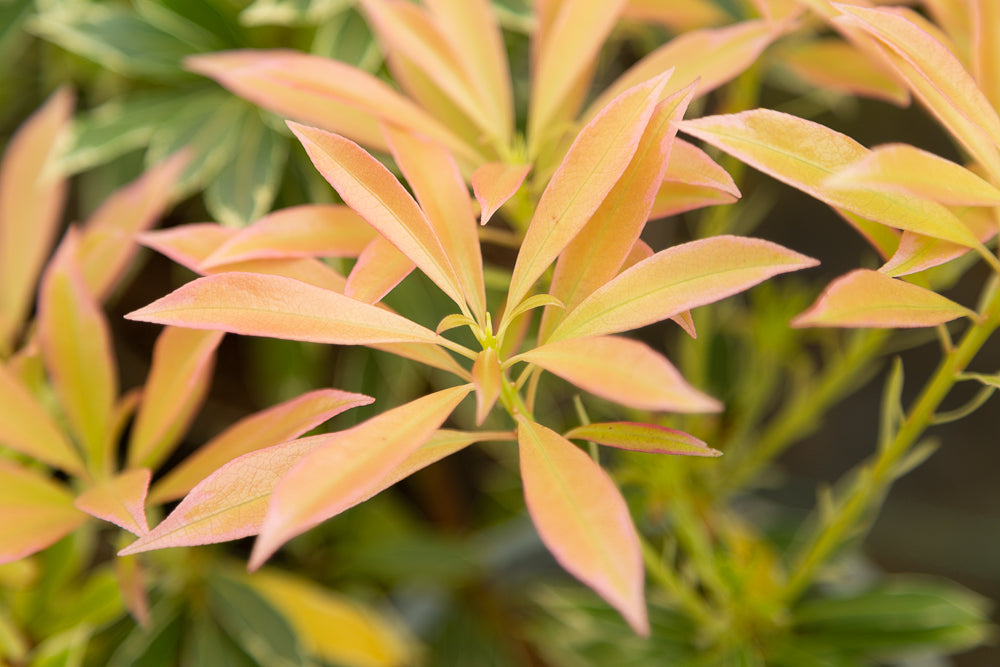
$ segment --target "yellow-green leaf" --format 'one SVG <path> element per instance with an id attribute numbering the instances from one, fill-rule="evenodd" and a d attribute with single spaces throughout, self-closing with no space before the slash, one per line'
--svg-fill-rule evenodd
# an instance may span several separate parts
<path id="1" fill-rule="evenodd" d="M 662 454 L 714 457 L 722 456 L 722 452 L 715 450 L 699 439 L 685 432 L 656 425 L 630 422 L 610 422 L 608 423 L 595 423 L 577 427 L 566 433 L 565 438 L 587 440 L 606 446 L 633 451 Z"/>
<path id="2" fill-rule="evenodd" d="M 0 515 L 3 519 L 0 523 L 0 564 L 9 563 L 46 548 L 72 531 L 85 521 L 87 516 L 73 506 L 73 498 L 64 488 L 35 471 L 24 468 L 4 458 L 0 458 Z"/>

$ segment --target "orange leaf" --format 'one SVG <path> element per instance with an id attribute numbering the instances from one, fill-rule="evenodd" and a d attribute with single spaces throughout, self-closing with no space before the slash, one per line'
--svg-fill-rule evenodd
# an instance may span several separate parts
<path id="1" fill-rule="evenodd" d="M 895 277 L 916 273 L 945 263 L 970 251 L 966 247 L 910 232 L 904 232 L 901 236 L 896 250 L 886 263 L 878 269 L 880 273 Z M 961 219 L 973 232 L 984 243 L 997 234 L 997 221 L 992 210 L 983 208 L 967 208 L 961 211 Z"/>
<path id="2" fill-rule="evenodd" d="M 249 569 L 256 569 L 285 542 L 368 497 L 381 481 L 430 438 L 472 388 L 468 384 L 430 394 L 370 419 L 349 430 L 335 434 L 303 458 L 285 474 L 274 489 L 264 522 L 250 558 Z"/>
<path id="3" fill-rule="evenodd" d="M 791 325 L 799 327 L 833 326 L 838 327 L 904 328 L 933 326 L 965 316 L 976 317 L 974 312 L 930 290 L 889 277 L 876 271 L 859 269 L 842 276 L 829 285 L 812 306 L 793 320 Z"/>
<path id="4" fill-rule="evenodd" d="M 568 314 L 550 336 L 550 341 L 615 333 L 647 325 L 743 291 L 775 275 L 817 265 L 815 260 L 767 241 L 723 235 L 687 243 L 664 250 L 626 270 L 596 291 Z"/>
<path id="5" fill-rule="evenodd" d="M 477 408 L 476 413 L 476 425 L 481 425 L 493 407 L 500 393 L 502 380 L 502 376 L 496 349 L 491 346 L 479 353 L 473 365 L 472 376 L 475 388 Z"/>
<path id="6" fill-rule="evenodd" d="M 561 565 L 615 607 L 638 634 L 646 636 L 649 632 L 643 585 L 644 574 L 639 541 L 625 501 L 608 474 L 588 456 L 565 438 L 545 427 L 521 417 L 517 420 L 521 473 L 528 512 L 543 542 Z"/>
<path id="7" fill-rule="evenodd" d="M 786 46 L 781 51 L 780 63 L 800 79 L 822 89 L 879 99 L 904 107 L 910 101 L 909 93 L 896 77 L 889 75 L 881 64 L 875 62 L 856 45 L 840 39 L 816 39 Z"/>
<path id="8" fill-rule="evenodd" d="M 570 439 L 582 439 L 625 450 L 650 453 L 707 457 L 721 457 L 722 452 L 715 450 L 699 439 L 684 432 L 650 424 L 627 422 L 612 422 L 610 423 L 595 423 L 574 428 L 564 436 Z"/>
<path id="9" fill-rule="evenodd" d="M 630 0 L 623 12 L 624 17 L 644 22 L 655 22 L 663 25 L 678 33 L 708 26 L 731 22 L 731 16 L 712 0 L 675 0 L 665 3 L 660 0 Z"/>
<path id="10" fill-rule="evenodd" d="M 732 203 L 742 195 L 728 172 L 710 158 L 705 152 L 693 145 L 679 138 L 675 138 L 672 145 L 670 160 L 662 183 L 658 191 L 649 217 L 655 219 L 666 217 L 706 206 Z"/>
<path id="11" fill-rule="evenodd" d="M 1000 4 L 993 0 L 972 0 L 968 3 L 972 16 L 972 58 L 973 72 L 980 88 L 996 110 L 1000 108 Z"/>
<path id="12" fill-rule="evenodd" d="M 85 521 L 87 517 L 73 506 L 72 496 L 62 487 L 35 471 L 24 468 L 4 458 L 0 458 L 0 515 L 3 519 L 0 523 L 0 564 L 9 563 L 46 548 L 72 531 Z"/>
<path id="13" fill-rule="evenodd" d="M 145 511 L 145 500 L 152 472 L 147 468 L 129 469 L 112 478 L 99 481 L 88 488 L 75 499 L 74 506 L 78 509 L 97 518 L 113 523 L 138 536 L 144 535 L 149 532 Z"/>
<path id="14" fill-rule="evenodd" d="M 383 236 L 377 235 L 359 256 L 347 279 L 344 289 L 344 295 L 365 303 L 373 304 L 378 302 L 415 269 L 415 264 Z"/>
<path id="15" fill-rule="evenodd" d="M 525 165 L 498 163 L 488 163 L 482 165 L 472 174 L 471 181 L 475 197 L 481 208 L 480 223 L 484 226 L 499 208 L 518 191 L 533 166 Z"/>
<path id="16" fill-rule="evenodd" d="M 7 356 L 23 324 L 34 297 L 37 279 L 58 231 L 67 190 L 66 180 L 56 175 L 49 164 L 56 154 L 58 137 L 71 121 L 73 96 L 68 88 L 61 88 L 23 124 L 10 140 L 0 165 L 0 359 Z"/>
<path id="17" fill-rule="evenodd" d="M 150 494 L 150 502 L 161 503 L 179 498 L 212 472 L 231 460 L 249 452 L 266 448 L 297 437 L 346 410 L 371 403 L 373 399 L 367 396 L 333 389 L 312 391 L 253 414 L 236 422 L 192 454 L 157 483 Z"/>
<path id="18" fill-rule="evenodd" d="M 225 227 L 216 223 L 193 223 L 170 228 L 140 233 L 136 238 L 141 244 L 158 252 L 196 273 L 204 274 L 201 265 L 213 252 L 238 233 L 237 229 Z"/>
<path id="19" fill-rule="evenodd" d="M 602 336 L 589 338 L 577 338 L 546 344 L 517 356 L 512 359 L 535 364 L 598 396 L 638 409 L 677 412 L 712 412 L 721 410 L 722 406 L 718 401 L 692 387 L 667 359 L 643 343 L 622 337 Z"/>

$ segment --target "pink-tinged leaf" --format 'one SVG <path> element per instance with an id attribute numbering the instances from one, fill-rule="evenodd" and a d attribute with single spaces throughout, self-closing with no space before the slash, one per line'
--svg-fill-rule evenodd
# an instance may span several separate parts
<path id="1" fill-rule="evenodd" d="M 433 393 L 376 416 L 348 430 L 337 434 L 303 458 L 283 476 L 273 492 L 264 522 L 250 558 L 249 569 L 256 569 L 285 542 L 370 496 L 373 489 L 412 454 L 427 442 L 471 389 L 469 384 Z"/>
<path id="2" fill-rule="evenodd" d="M 764 17 L 773 24 L 778 24 L 789 21 L 796 18 L 804 11 L 805 7 L 797 0 L 750 0 L 760 15 Z"/>
<path id="3" fill-rule="evenodd" d="M 1000 191 L 966 168 L 936 155 L 906 144 L 888 144 L 874 148 L 862 159 L 831 177 L 827 183 L 833 187 L 882 189 L 907 193 L 952 206 L 1000 206 Z"/>
<path id="4" fill-rule="evenodd" d="M 598 396 L 636 409 L 687 413 L 714 412 L 722 409 L 722 405 L 716 400 L 692 387 L 669 361 L 644 343 L 626 338 L 610 336 L 600 336 L 588 338 L 576 338 L 546 344 L 517 356 L 512 359 L 535 364 Z"/>
<path id="5" fill-rule="evenodd" d="M 866 157 L 869 151 L 848 137 L 816 123 L 771 110 L 758 109 L 737 114 L 708 117 L 680 122 L 681 129 L 727 152 L 750 165 L 830 205 L 895 228 L 913 231 L 973 247 L 979 244 L 972 234 L 943 206 L 908 194 L 865 189 L 835 188 L 829 184 L 829 177 Z"/>
<path id="6" fill-rule="evenodd" d="M 472 376 L 475 389 L 477 406 L 476 411 L 476 425 L 481 425 L 493 407 L 500 394 L 501 386 L 503 380 L 496 349 L 490 346 L 477 356 L 472 368 Z"/>
<path id="7" fill-rule="evenodd" d="M 609 423 L 595 423 L 574 428 L 564 436 L 570 439 L 581 439 L 595 442 L 601 445 L 632 451 L 661 454 L 697 456 L 702 457 L 721 457 L 722 452 L 715 450 L 699 439 L 685 432 L 656 425 L 630 422 L 611 422 Z"/>
<path id="8" fill-rule="evenodd" d="M 396 127 L 384 126 L 393 157 L 413 191 L 423 212 L 452 267 L 466 302 L 478 318 L 485 318 L 486 303 L 482 261 L 474 210 L 465 182 L 453 157 L 442 145 L 401 131 Z"/>
<path id="9" fill-rule="evenodd" d="M 311 257 L 357 257 L 376 235 L 375 230 L 356 213 L 345 205 L 298 205 L 273 212 L 227 239 L 202 262 L 201 269 L 217 268 L 222 265 L 256 259 Z"/>
<path id="10" fill-rule="evenodd" d="M 979 87 L 995 109 L 1000 109 L 1000 4 L 992 0 L 971 0 L 969 4 L 972 16 L 972 69 Z"/>
<path id="11" fill-rule="evenodd" d="M 151 615 L 145 573 L 141 560 L 137 558 L 127 557 L 114 558 L 113 565 L 115 575 L 124 605 L 130 614 L 142 628 L 149 629 L 151 622 Z"/>
<path id="12" fill-rule="evenodd" d="M 172 451 L 190 424 L 202 403 L 207 392 L 214 367 L 215 352 L 223 337 L 222 332 L 166 327 L 158 338 L 153 351 L 152 363 L 143 392 L 142 403 L 132 428 L 128 446 L 128 461 L 130 466 L 146 466 L 157 468 Z"/>
<path id="13" fill-rule="evenodd" d="M 913 92 L 978 161 L 995 177 L 1000 178 L 1000 117 L 975 81 L 954 54 L 934 36 L 912 21 L 898 9 L 869 8 L 837 3 L 832 4 L 845 15 L 836 19 L 838 23 L 863 30 L 877 39 L 883 47 L 887 57 Z"/>
<path id="14" fill-rule="evenodd" d="M 817 261 L 776 244 L 764 240 L 723 235 L 687 243 L 664 250 L 628 269 L 596 291 L 567 315 L 553 333 L 549 341 L 594 336 L 625 331 L 647 325 L 743 291 L 773 276 L 818 265 Z"/>
<path id="15" fill-rule="evenodd" d="M 678 33 L 730 22 L 732 17 L 712 0 L 672 0 L 666 3 L 661 0 L 630 0 L 623 11 L 623 17 L 648 23 L 658 23 Z"/>
<path id="16" fill-rule="evenodd" d="M 766 46 L 779 35 L 767 21 L 747 21 L 726 27 L 688 32 L 673 39 L 638 62 L 601 93 L 584 114 L 584 119 L 589 119 L 623 91 L 672 68 L 674 72 L 664 94 L 674 94 L 695 83 L 694 97 L 700 97 L 735 77 L 756 61 Z"/>
<path id="17" fill-rule="evenodd" d="M 653 256 L 656 252 L 646 242 L 639 238 L 634 242 L 632 247 L 624 261 L 621 268 L 625 270 Z"/>
<path id="18" fill-rule="evenodd" d="M 368 345 L 368 347 L 386 352 L 422 363 L 431 367 L 447 371 L 467 382 L 471 382 L 471 373 L 458 363 L 450 354 L 440 347 L 420 344 L 395 343 L 391 344 Z"/>
<path id="19" fill-rule="evenodd" d="M 881 64 L 875 62 L 855 45 L 846 41 L 832 39 L 816 39 L 786 46 L 781 51 L 780 63 L 800 79 L 822 89 L 883 100 L 904 107 L 911 97 L 898 78 L 889 75 Z"/>
<path id="20" fill-rule="evenodd" d="M 549 294 L 561 300 L 567 310 L 571 310 L 594 291 L 616 275 L 640 236 L 647 220 L 670 158 L 671 144 L 677 130 L 673 122 L 682 117 L 690 100 L 690 88 L 658 104 L 630 162 L 596 211 L 560 254 L 550 283 Z M 538 336 L 542 341 L 563 312 L 549 309 Z"/>
<path id="21" fill-rule="evenodd" d="M 532 165 L 524 165 L 501 163 L 486 163 L 477 168 L 471 178 L 471 183 L 475 197 L 481 208 L 480 223 L 484 226 L 499 208 L 518 191 L 531 169 Z"/>
<path id="22" fill-rule="evenodd" d="M 42 277 L 39 293 L 38 329 L 40 348 L 55 391 L 68 420 L 82 447 L 90 470 L 108 472 L 112 463 L 110 458 L 112 416 L 117 392 L 117 373 L 109 326 L 98 304 L 85 285 L 77 262 L 79 237 L 75 229 L 70 229 Z"/>
<path id="23" fill-rule="evenodd" d="M 295 438 L 346 410 L 371 403 L 372 397 L 331 389 L 312 391 L 239 420 L 193 453 L 155 485 L 150 495 L 150 502 L 161 503 L 181 497 L 212 472 L 230 461 L 250 452 L 263 449 Z"/>
<path id="24" fill-rule="evenodd" d="M 98 481 L 89 487 L 75 499 L 74 506 L 81 511 L 114 524 L 138 536 L 142 536 L 149 532 L 145 509 L 145 502 L 151 476 L 151 471 L 147 468 L 129 469 L 114 477 Z"/>
<path id="25" fill-rule="evenodd" d="M 0 358 L 5 358 L 12 347 L 33 301 L 37 279 L 58 231 L 67 190 L 66 180 L 58 176 L 49 164 L 56 154 L 58 137 L 70 123 L 73 109 L 73 96 L 68 88 L 61 88 L 23 124 L 10 140 L 0 165 Z"/>
<path id="26" fill-rule="evenodd" d="M 679 138 L 674 138 L 671 150 L 671 155 L 663 181 L 656 195 L 649 219 L 657 219 L 708 206 L 732 203 L 740 198 L 741 194 L 731 176 L 702 150 Z"/>
<path id="27" fill-rule="evenodd" d="M 216 223 L 193 223 L 166 229 L 139 233 L 136 238 L 143 245 L 154 250 L 194 272 L 203 273 L 201 266 L 203 261 L 228 240 L 237 234 L 239 230 L 225 227 Z"/>
<path id="28" fill-rule="evenodd" d="M 134 181 L 112 193 L 88 219 L 81 229 L 79 260 L 84 281 L 90 291 L 99 301 L 103 301 L 109 293 L 119 282 L 138 250 L 135 235 L 149 228 L 157 221 L 174 199 L 175 186 L 190 160 L 189 153 L 181 152 L 152 167 Z"/>
<path id="29" fill-rule="evenodd" d="M 879 272 L 895 277 L 907 275 L 938 266 L 967 253 L 969 249 L 963 246 L 909 232 L 904 232 L 894 253 L 886 264 L 879 268 Z M 992 209 L 978 208 L 966 208 L 959 213 L 964 225 L 969 227 L 981 242 L 985 243 L 997 234 L 997 222 Z"/>
<path id="30" fill-rule="evenodd" d="M 85 476 L 85 467 L 79 453 L 36 397 L 32 394 L 16 374 L 0 361 L 0 445 L 77 476 Z"/>
<path id="31" fill-rule="evenodd" d="M 643 585 L 644 574 L 639 541 L 625 501 L 607 473 L 586 454 L 560 435 L 520 416 L 517 428 L 521 471 L 527 508 L 542 541 L 563 567 L 600 595 L 622 615 L 636 633 L 646 637 L 649 632 Z"/>
<path id="32" fill-rule="evenodd" d="M 373 304 L 378 302 L 406 277 L 417 265 L 382 236 L 378 234 L 359 256 L 347 279 L 344 289 L 344 295 L 365 303 Z"/>
<path id="33" fill-rule="evenodd" d="M 902 232 L 841 209 L 833 209 L 836 213 L 851 225 L 878 253 L 884 259 L 893 255 L 898 247 Z"/>
<path id="34" fill-rule="evenodd" d="M 935 326 L 965 316 L 976 317 L 974 312 L 928 289 L 890 277 L 876 271 L 859 269 L 842 276 L 828 286 L 813 305 L 794 319 L 791 325 L 799 327 L 818 327 L 822 326 L 880 328 L 907 328 Z"/>
<path id="35" fill-rule="evenodd" d="M 591 2 L 587 0 L 564 0 L 554 6 L 555 10 L 544 30 L 536 34 L 537 40 L 530 94 L 527 132 L 530 147 L 536 150 L 548 138 L 544 135 L 555 131 L 561 112 L 574 116 L 577 110 L 565 108 L 567 100 L 575 90 L 586 86 L 586 77 L 590 76 L 601 48 L 616 22 L 625 4 L 625 0 L 607 0 L 603 2 Z M 631 86 L 625 86 L 609 97 L 609 101 Z M 637 84 L 663 71 L 662 69 L 633 83 Z"/>
<path id="36" fill-rule="evenodd" d="M 655 108 L 661 91 L 670 74 L 666 73 L 630 89 L 619 96 L 581 130 L 542 195 L 520 248 L 511 280 L 507 302 L 513 306 L 524 298 L 535 281 L 581 229 L 602 203 L 632 159 Z"/>
<path id="37" fill-rule="evenodd" d="M 263 274 L 294 279 L 325 290 L 343 294 L 346 284 L 346 278 L 321 260 L 306 258 L 294 258 L 290 259 L 267 259 L 251 260 L 224 265 L 207 271 L 209 275 L 218 273 L 237 272 Z"/>
<path id="38" fill-rule="evenodd" d="M 184 62 L 189 69 L 214 79 L 238 95 L 284 117 L 347 136 L 375 150 L 388 150 L 378 124 L 381 119 L 441 141 L 464 160 L 481 161 L 476 151 L 424 110 L 377 78 L 362 70 L 331 59 L 289 50 L 234 50 L 190 57 Z"/>
<path id="39" fill-rule="evenodd" d="M 347 204 L 413 261 L 434 282 L 458 304 L 463 300 L 451 262 L 435 232 L 434 228 L 416 203 L 399 182 L 383 165 L 356 144 L 340 136 L 289 122 L 290 127 L 302 143 L 316 168 L 337 191 Z"/>
<path id="40" fill-rule="evenodd" d="M 671 317 L 670 319 L 680 326 L 692 339 L 697 339 L 697 332 L 693 317 L 690 311 L 686 311 L 682 313 Z"/>
<path id="41" fill-rule="evenodd" d="M 9 563 L 46 548 L 74 530 L 86 520 L 87 516 L 73 507 L 73 498 L 64 488 L 35 471 L 24 468 L 4 458 L 0 458 L 0 515 L 3 519 L 0 523 L 0 564 Z"/>
<path id="42" fill-rule="evenodd" d="M 397 342 L 439 343 L 442 339 L 432 332 L 411 321 L 382 309 L 300 281 L 280 276 L 238 272 L 227 272 L 196 279 L 149 305 L 125 316 L 129 319 L 192 328 L 330 344 L 351 345 Z"/>

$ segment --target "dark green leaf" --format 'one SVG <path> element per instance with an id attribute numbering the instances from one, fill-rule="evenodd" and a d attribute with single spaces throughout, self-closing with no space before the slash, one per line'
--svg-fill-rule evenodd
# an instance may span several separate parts
<path id="1" fill-rule="evenodd" d="M 178 663 L 178 655 L 183 625 L 179 607 L 174 600 L 162 600 L 154 606 L 151 612 L 152 621 L 149 628 L 135 626 L 108 661 L 107 667 L 172 667 Z"/>
<path id="2" fill-rule="evenodd" d="M 198 615 L 191 620 L 187 627 L 184 638 L 183 665 L 193 667 L 213 667 L 217 666 L 236 667 L 255 667 L 259 664 L 243 652 L 219 627 L 213 619 Z"/>

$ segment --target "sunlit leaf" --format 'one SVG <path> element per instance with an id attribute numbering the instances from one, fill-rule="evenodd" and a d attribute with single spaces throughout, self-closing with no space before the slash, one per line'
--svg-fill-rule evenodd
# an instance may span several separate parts
<path id="1" fill-rule="evenodd" d="M 796 76 L 813 85 L 828 90 L 880 99 L 902 106 L 908 104 L 910 97 L 908 91 L 897 78 L 889 75 L 881 64 L 875 62 L 855 45 L 847 41 L 832 38 L 828 39 L 816 39 L 788 45 L 781 50 L 780 64 L 790 69 Z"/>
<path id="2" fill-rule="evenodd" d="M 731 203 L 737 200 L 741 195 L 731 176 L 702 150 L 684 140 L 675 137 L 672 144 L 671 155 L 663 181 L 658 191 L 649 217 L 653 219 L 665 217 L 705 206 Z"/>
<path id="3" fill-rule="evenodd" d="M 160 503 L 179 498 L 214 471 L 229 461 L 247 453 L 294 439 L 345 410 L 372 403 L 373 399 L 367 396 L 333 389 L 312 391 L 239 420 L 197 450 L 154 485 L 150 495 L 150 502 Z"/>
<path id="4" fill-rule="evenodd" d="M 972 68 L 978 85 L 995 109 L 1000 109 L 1000 4 L 990 0 L 972 0 L 968 3 L 972 18 Z"/>
<path id="5" fill-rule="evenodd" d="M 668 4 L 658 0 L 630 0 L 623 11 L 625 17 L 645 22 L 654 22 L 659 23 L 678 33 L 699 28 L 731 22 L 731 16 L 712 0 L 672 0 Z"/>
<path id="6" fill-rule="evenodd" d="M 0 564 L 9 563 L 47 547 L 66 535 L 85 521 L 87 517 L 73 506 L 73 498 L 66 490 L 38 473 L 19 466 L 4 458 L 0 458 L 0 516 L 4 517 L 0 524 Z"/>
<path id="7" fill-rule="evenodd" d="M 466 395 L 471 391 L 471 386 L 466 385 L 436 392 L 376 416 L 347 431 L 340 432 L 301 460 L 285 475 L 274 489 L 265 520 L 251 556 L 249 568 L 256 569 L 285 542 L 367 497 L 380 481 L 429 439 Z"/>
<path id="8" fill-rule="evenodd" d="M 879 268 L 879 272 L 896 277 L 911 274 L 937 266 L 970 252 L 967 247 L 910 232 L 904 232 L 900 237 L 896 250 L 885 264 Z M 991 209 L 979 208 L 965 208 L 960 210 L 960 217 L 963 223 L 970 228 L 980 241 L 985 243 L 998 233 L 997 221 Z"/>
<path id="9" fill-rule="evenodd" d="M 974 312 L 928 289 L 890 277 L 876 271 L 858 269 L 832 282 L 812 306 L 792 321 L 793 326 L 879 327 L 900 328 L 933 326 L 965 316 L 976 317 Z"/>
<path id="10" fill-rule="evenodd" d="M 226 241 L 238 233 L 236 229 L 226 228 L 216 223 L 193 223 L 170 228 L 141 233 L 137 235 L 137 239 L 141 244 L 158 252 L 196 273 L 201 273 L 201 263 Z"/>
<path id="11" fill-rule="evenodd" d="M 322 288 L 280 276 L 238 272 L 227 272 L 196 279 L 144 308 L 125 315 L 129 319 L 178 326 L 305 341 L 347 345 L 398 342 L 435 343 L 442 341 L 436 334 L 400 316 Z"/>
<path id="12" fill-rule="evenodd" d="M 472 367 L 472 376 L 476 394 L 476 425 L 481 425 L 493 407 L 500 393 L 502 377 L 496 349 L 492 346 L 479 353 Z"/>
<path id="13" fill-rule="evenodd" d="M 636 632 L 644 636 L 649 633 L 643 586 L 644 573 L 638 537 L 625 501 L 607 473 L 582 451 L 560 435 L 545 427 L 521 417 L 517 420 L 521 473 L 528 510 L 542 540 L 563 567 L 591 588 L 617 609 Z"/>
<path id="14" fill-rule="evenodd" d="M 502 163 L 486 163 L 477 168 L 471 178 L 471 183 L 475 197 L 481 208 L 480 223 L 485 225 L 500 207 L 517 192 L 531 169 L 531 165 L 510 164 Z"/>
<path id="15" fill-rule="evenodd" d="M 609 423 L 595 423 L 577 427 L 565 434 L 566 438 L 587 440 L 603 445 L 633 451 L 662 454 L 683 455 L 706 457 L 721 457 L 722 452 L 715 450 L 699 439 L 685 432 L 650 424 L 627 422 L 611 422 Z"/>
<path id="16" fill-rule="evenodd" d="M 628 269 L 596 291 L 568 314 L 550 336 L 550 341 L 601 335 L 629 330 L 668 318 L 701 305 L 713 302 L 740 292 L 778 274 L 815 266 L 815 260 L 767 241 L 723 235 L 687 243 L 666 249 Z"/>
<path id="17" fill-rule="evenodd" d="M 712 412 L 721 410 L 722 406 L 718 401 L 692 387 L 667 359 L 643 343 L 622 337 L 600 336 L 588 338 L 576 338 L 549 343 L 513 358 L 535 364 L 598 396 L 638 409 L 677 412 Z"/>
<path id="18" fill-rule="evenodd" d="M 145 511 L 145 501 L 151 475 L 149 468 L 129 469 L 113 478 L 100 480 L 90 486 L 74 500 L 74 504 L 76 508 L 93 516 L 113 523 L 138 536 L 144 535 L 149 532 Z"/>
<path id="19" fill-rule="evenodd" d="M 344 295 L 366 303 L 374 304 L 378 302 L 406 277 L 416 266 L 413 261 L 382 236 L 378 234 L 360 254 L 347 279 L 344 289 Z"/>
<path id="20" fill-rule="evenodd" d="M 60 134 L 68 127 L 73 109 L 73 95 L 66 87 L 55 92 L 45 104 L 27 120 L 10 140 L 0 165 L 0 358 L 7 356 L 21 327 L 33 300 L 36 282 L 58 231 L 67 190 L 67 182 L 48 166 L 55 154 Z"/>

